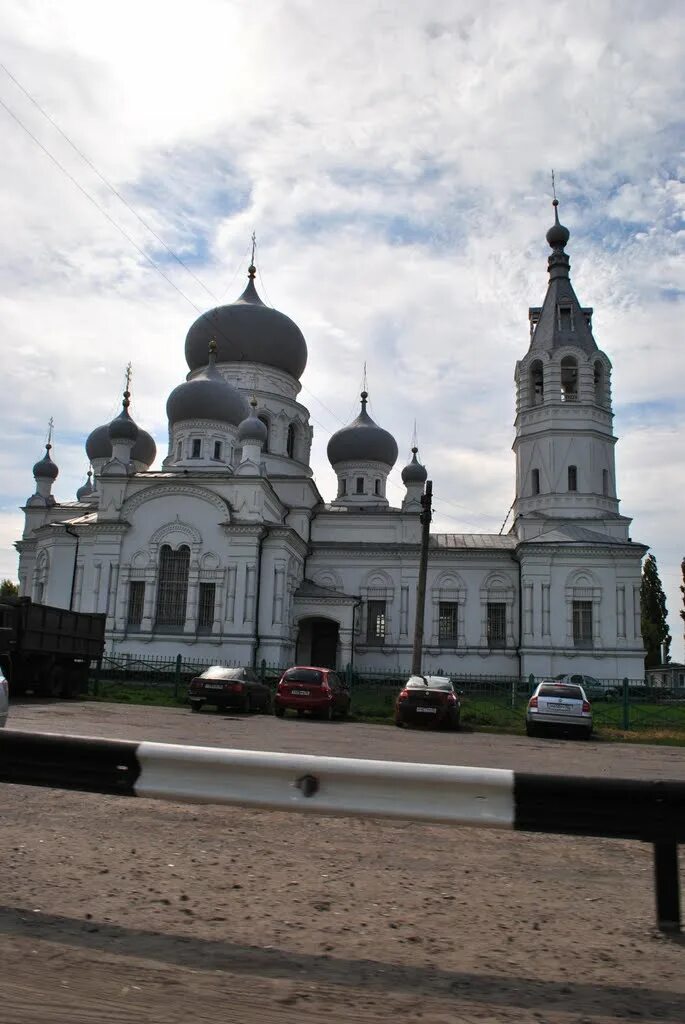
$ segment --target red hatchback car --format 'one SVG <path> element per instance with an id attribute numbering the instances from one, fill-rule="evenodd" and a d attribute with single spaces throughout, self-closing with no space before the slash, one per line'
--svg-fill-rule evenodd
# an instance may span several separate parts
<path id="1" fill-rule="evenodd" d="M 296 666 L 286 670 L 280 679 L 274 699 L 274 712 L 276 716 L 283 717 L 287 709 L 295 710 L 300 717 L 307 711 L 315 716 L 331 720 L 336 714 L 344 717 L 349 712 L 351 698 L 349 686 L 343 677 L 331 668 L 305 666 Z"/>

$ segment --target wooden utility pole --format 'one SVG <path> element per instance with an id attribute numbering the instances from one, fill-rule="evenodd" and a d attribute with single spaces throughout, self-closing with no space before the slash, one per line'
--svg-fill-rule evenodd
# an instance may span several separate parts
<path id="1" fill-rule="evenodd" d="M 420 522 L 422 527 L 419 572 L 417 588 L 417 600 L 411 673 L 416 676 L 421 674 L 424 625 L 425 602 L 430 525 L 432 516 L 432 481 L 428 480 L 426 484 L 425 492 L 421 497 L 422 510 L 420 514 Z"/>

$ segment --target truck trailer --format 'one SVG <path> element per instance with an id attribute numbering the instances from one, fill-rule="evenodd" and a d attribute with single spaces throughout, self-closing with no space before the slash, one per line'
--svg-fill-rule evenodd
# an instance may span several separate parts
<path id="1" fill-rule="evenodd" d="M 77 612 L 32 602 L 30 598 L 8 598 L 0 598 L 0 667 L 9 684 L 10 697 L 31 693 L 36 696 L 70 698 L 86 693 L 91 664 L 100 660 L 103 656 L 106 615 Z"/>

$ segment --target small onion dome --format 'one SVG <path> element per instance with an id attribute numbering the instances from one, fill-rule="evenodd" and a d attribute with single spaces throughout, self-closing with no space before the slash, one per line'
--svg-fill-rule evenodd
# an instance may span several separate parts
<path id="1" fill-rule="evenodd" d="M 57 477 L 59 472 L 57 465 L 52 460 L 49 453 L 52 447 L 51 443 L 47 443 L 44 457 L 33 465 L 33 475 L 35 479 L 49 479 L 54 481 Z"/>
<path id="2" fill-rule="evenodd" d="M 307 346 L 299 327 L 287 316 L 263 303 L 254 286 L 255 267 L 250 265 L 248 285 L 235 303 L 213 308 L 199 317 L 189 329 L 185 344 L 185 357 L 191 372 L 205 364 L 208 343 L 215 338 L 218 346 L 217 362 L 253 362 L 278 369 L 297 379 L 301 377 L 307 362 Z"/>
<path id="3" fill-rule="evenodd" d="M 364 390 L 361 394 L 361 412 L 352 423 L 338 431 L 330 438 L 327 448 L 328 459 L 332 466 L 348 461 L 376 461 L 392 467 L 397 460 L 398 452 L 397 442 L 390 433 L 377 425 L 366 412 L 368 393 Z"/>
<path id="4" fill-rule="evenodd" d="M 555 197 L 553 201 L 555 220 L 554 225 L 547 231 L 546 238 L 551 248 L 556 249 L 563 249 L 569 240 L 570 234 L 569 230 L 559 222 L 558 213 L 558 201 Z"/>
<path id="5" fill-rule="evenodd" d="M 257 403 L 254 397 L 250 403 L 251 409 L 250 415 L 240 423 L 238 431 L 239 440 L 243 443 L 248 442 L 252 442 L 260 444 L 260 446 L 266 442 L 268 434 L 267 426 L 258 418 L 256 413 Z"/>
<path id="6" fill-rule="evenodd" d="M 98 459 L 112 459 L 112 446 L 109 434 L 109 424 L 105 424 L 94 429 L 86 440 L 86 454 L 91 462 Z M 156 444 L 150 433 L 138 427 L 138 435 L 131 453 L 132 460 L 147 466 L 153 465 L 156 455 Z"/>
<path id="7" fill-rule="evenodd" d="M 87 474 L 87 482 L 77 489 L 76 496 L 78 502 L 86 502 L 92 494 L 94 490 L 92 483 L 92 472 L 90 469 Z"/>
<path id="8" fill-rule="evenodd" d="M 138 436 L 138 427 L 130 416 L 128 409 L 130 398 L 129 392 L 125 390 L 121 413 L 109 424 L 108 434 L 111 441 L 131 441 L 135 442 Z"/>
<path id="9" fill-rule="evenodd" d="M 405 485 L 415 484 L 419 484 L 423 485 L 427 479 L 427 471 L 425 467 L 418 462 L 417 457 L 418 448 L 412 447 L 412 459 L 403 469 L 401 473 L 402 480 Z"/>
<path id="10" fill-rule="evenodd" d="M 193 419 L 217 420 L 237 426 L 249 415 L 245 397 L 223 377 L 216 368 L 217 350 L 216 342 L 212 340 L 209 344 L 209 359 L 204 369 L 194 377 L 176 387 L 168 397 L 166 409 L 170 424 Z"/>

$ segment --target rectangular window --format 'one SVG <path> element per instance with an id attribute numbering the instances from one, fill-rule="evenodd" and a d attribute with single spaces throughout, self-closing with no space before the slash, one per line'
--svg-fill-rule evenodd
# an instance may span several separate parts
<path id="1" fill-rule="evenodd" d="M 356 480 L 356 494 L 364 494 L 364 478 L 359 476 Z"/>
<path id="2" fill-rule="evenodd" d="M 532 469 L 532 494 L 537 496 L 540 492 L 540 476 L 539 469 Z"/>
<path id="3" fill-rule="evenodd" d="M 129 627 L 140 627 L 143 617 L 145 586 L 145 581 L 131 581 L 129 585 L 127 618 L 127 623 Z"/>
<path id="4" fill-rule="evenodd" d="M 568 490 L 573 492 L 577 491 L 577 467 L 572 465 L 568 467 Z"/>
<path id="5" fill-rule="evenodd" d="M 193 439 L 192 443 L 191 458 L 201 458 L 201 439 Z"/>
<path id="6" fill-rule="evenodd" d="M 347 493 L 347 480 L 348 479 L 344 478 L 341 481 L 341 488 L 340 492 L 341 496 L 345 496 Z"/>
<path id="7" fill-rule="evenodd" d="M 374 487 L 375 493 L 375 495 L 380 496 L 381 494 L 381 482 L 378 478 L 377 480 L 376 478 Z"/>
<path id="8" fill-rule="evenodd" d="M 487 639 L 489 648 L 504 648 L 506 645 L 506 602 L 487 602 Z"/>
<path id="9" fill-rule="evenodd" d="M 602 472 L 602 486 L 603 496 L 609 496 L 609 476 L 608 472 L 605 468 Z"/>
<path id="10" fill-rule="evenodd" d="M 573 601 L 573 634 L 574 646 L 582 648 L 591 648 L 593 645 L 593 616 L 592 601 Z"/>
<path id="11" fill-rule="evenodd" d="M 182 459 L 182 442 L 178 442 L 177 447 L 177 461 L 181 461 Z"/>
<path id="12" fill-rule="evenodd" d="M 199 633 L 210 633 L 214 622 L 215 599 L 216 585 L 213 583 L 201 583 L 199 585 L 198 615 L 197 626 Z"/>
<path id="13" fill-rule="evenodd" d="M 383 645 L 385 640 L 386 630 L 386 601 L 369 601 L 367 608 L 367 643 L 370 645 Z"/>
<path id="14" fill-rule="evenodd" d="M 222 451 L 222 443 L 219 441 L 214 441 L 214 451 L 213 458 L 216 460 L 220 460 Z"/>
<path id="15" fill-rule="evenodd" d="M 458 602 L 439 602 L 439 644 L 446 646 L 457 646 L 458 638 Z"/>

